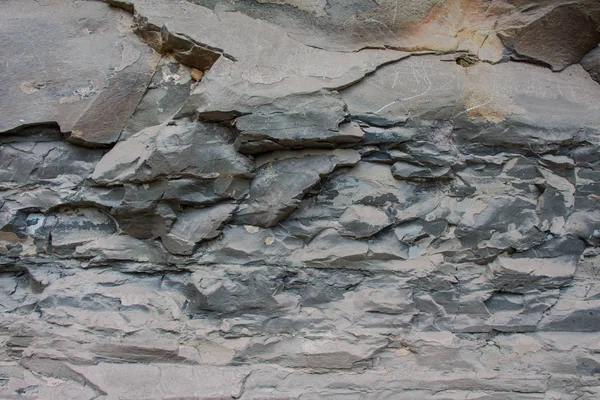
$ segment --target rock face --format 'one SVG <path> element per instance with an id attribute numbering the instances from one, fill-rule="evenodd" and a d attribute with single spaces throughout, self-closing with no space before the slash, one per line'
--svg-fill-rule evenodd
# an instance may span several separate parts
<path id="1" fill-rule="evenodd" d="M 230 1 L 212 0 L 0 0 L 0 353 L 0 398 L 15 399 L 595 399 L 600 398 L 600 53 L 600 4 L 594 0 L 407 1 L 285 0 Z"/>
<path id="2" fill-rule="evenodd" d="M 513 50 L 516 58 L 529 59 L 547 64 L 554 70 L 562 70 L 568 66 L 578 62 L 591 49 L 597 46 L 600 36 L 600 4 L 595 1 L 585 1 L 570 3 L 555 1 L 548 4 L 531 4 L 532 9 L 524 12 L 516 17 L 508 20 L 507 27 L 500 35 L 506 46 Z M 540 37 L 544 37 L 544 44 L 540 43 Z"/>
<path id="3" fill-rule="evenodd" d="M 600 47 L 596 47 L 588 53 L 581 61 L 581 65 L 589 72 L 591 77 L 596 81 L 600 82 Z"/>
<path id="4" fill-rule="evenodd" d="M 160 58 L 156 53 L 139 41 L 131 28 L 133 21 L 130 14 L 122 10 L 107 12 L 106 5 L 96 2 L 83 6 L 61 1 L 50 4 L 40 4 L 34 1 L 2 1 L 0 40 L 11 45 L 3 46 L 0 55 L 3 60 L 3 87 L 0 97 L 1 118 L 0 131 L 6 131 L 28 124 L 52 121 L 57 123 L 69 142 L 89 146 L 107 146 L 117 141 L 122 130 L 144 94 Z M 46 16 L 41 21 L 40 12 Z"/>

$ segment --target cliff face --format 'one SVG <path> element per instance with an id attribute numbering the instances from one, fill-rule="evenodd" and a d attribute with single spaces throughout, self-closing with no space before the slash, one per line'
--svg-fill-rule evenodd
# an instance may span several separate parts
<path id="1" fill-rule="evenodd" d="M 243 0 L 108 0 L 0 0 L 0 398 L 22 399 L 600 399 L 600 105 L 600 3 L 596 0 Z"/>

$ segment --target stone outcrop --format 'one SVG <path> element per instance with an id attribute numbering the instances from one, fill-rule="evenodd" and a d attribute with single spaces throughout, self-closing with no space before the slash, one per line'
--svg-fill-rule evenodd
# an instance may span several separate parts
<path id="1" fill-rule="evenodd" d="M 474 1 L 218 0 L 0 0 L 0 333 L 0 399 L 595 399 L 600 397 L 600 75 L 600 4 L 592 0 L 478 0 Z"/>

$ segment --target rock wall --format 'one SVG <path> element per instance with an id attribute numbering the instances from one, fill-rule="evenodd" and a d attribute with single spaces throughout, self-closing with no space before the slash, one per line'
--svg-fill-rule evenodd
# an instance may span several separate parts
<path id="1" fill-rule="evenodd" d="M 4 399 L 547 399 L 600 399 L 600 6 L 598 0 L 192 0 L 0 0 L 0 397 Z"/>

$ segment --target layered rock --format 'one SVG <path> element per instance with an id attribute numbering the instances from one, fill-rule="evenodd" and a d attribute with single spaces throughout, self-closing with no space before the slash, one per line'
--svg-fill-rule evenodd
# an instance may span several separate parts
<path id="1" fill-rule="evenodd" d="M 600 10 L 596 1 L 337 1 L 264 0 L 243 2 L 200 0 L 6 1 L 0 3 L 0 35 L 4 40 L 0 90 L 0 397 L 5 398 L 378 399 L 594 399 L 599 397 L 600 217 L 597 206 L 600 195 L 600 87 L 597 82 Z"/>

